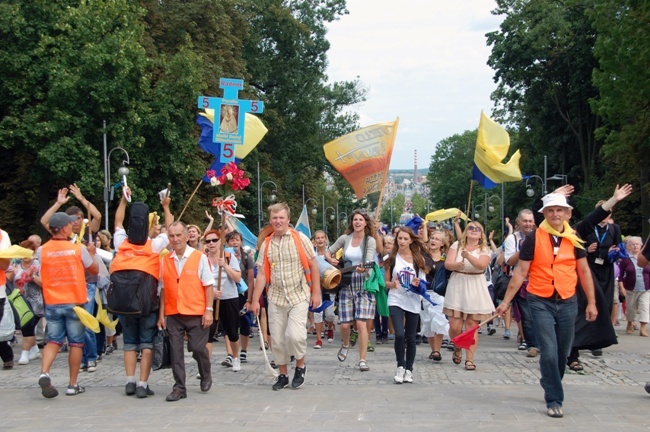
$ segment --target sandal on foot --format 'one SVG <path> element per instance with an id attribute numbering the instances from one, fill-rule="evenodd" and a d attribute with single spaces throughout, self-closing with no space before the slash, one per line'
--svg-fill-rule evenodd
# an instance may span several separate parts
<path id="1" fill-rule="evenodd" d="M 441 353 L 438 351 L 433 351 L 428 358 L 434 361 L 441 361 L 442 359 Z"/>
<path id="2" fill-rule="evenodd" d="M 549 417 L 556 418 L 562 418 L 563 416 L 563 412 L 561 408 L 562 407 L 551 407 L 547 409 L 547 414 Z"/>
<path id="3" fill-rule="evenodd" d="M 350 347 L 348 345 L 347 347 L 342 345 L 338 352 L 337 357 L 340 362 L 344 362 L 347 358 L 349 350 Z"/>
<path id="4" fill-rule="evenodd" d="M 360 371 L 369 371 L 370 369 L 365 360 L 360 360 L 358 364 Z"/>
<path id="5" fill-rule="evenodd" d="M 461 363 L 462 359 L 462 349 L 458 348 L 455 348 L 454 350 L 452 359 L 453 363 L 457 365 Z"/>
<path id="6" fill-rule="evenodd" d="M 578 361 L 574 361 L 569 364 L 569 369 L 574 372 L 581 374 L 584 373 L 584 369 L 580 362 Z"/>
<path id="7" fill-rule="evenodd" d="M 476 370 L 476 366 L 473 361 L 469 360 L 466 360 L 465 363 L 465 369 L 468 371 L 474 371 Z"/>

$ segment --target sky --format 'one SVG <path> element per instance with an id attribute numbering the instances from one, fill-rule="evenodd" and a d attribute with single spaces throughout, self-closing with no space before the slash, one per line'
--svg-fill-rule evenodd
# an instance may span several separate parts
<path id="1" fill-rule="evenodd" d="M 490 95 L 496 88 L 493 78 L 494 71 L 486 65 L 491 50 L 486 44 L 485 34 L 498 29 L 502 17 L 493 16 L 490 12 L 497 4 L 491 0 L 347 0 L 349 14 L 329 25 L 327 37 L 331 45 L 328 55 L 329 65 L 327 71 L 330 82 L 359 79 L 368 90 L 366 101 L 349 108 L 359 114 L 361 127 L 401 118 L 391 162 L 390 169 L 412 169 L 414 165 L 414 149 L 418 151 L 418 168 L 428 167 L 436 144 L 443 139 L 478 127 L 481 110 L 490 116 L 493 106 Z"/>

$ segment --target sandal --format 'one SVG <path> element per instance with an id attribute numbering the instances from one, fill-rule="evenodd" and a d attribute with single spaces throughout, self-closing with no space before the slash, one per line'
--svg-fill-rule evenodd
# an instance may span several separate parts
<path id="1" fill-rule="evenodd" d="M 441 353 L 438 351 L 433 351 L 428 358 L 434 361 L 441 361 L 442 359 Z"/>
<path id="2" fill-rule="evenodd" d="M 453 363 L 457 365 L 461 363 L 462 359 L 462 349 L 458 348 L 454 348 L 453 356 L 452 359 Z"/>
<path id="3" fill-rule="evenodd" d="M 360 360 L 358 364 L 360 371 L 369 371 L 370 369 L 365 360 Z"/>
<path id="4" fill-rule="evenodd" d="M 338 352 L 337 357 L 340 362 L 344 362 L 347 358 L 349 350 L 350 347 L 348 345 L 347 347 L 342 345 Z"/>
<path id="5" fill-rule="evenodd" d="M 465 369 L 468 371 L 474 371 L 476 370 L 476 366 L 473 361 L 469 360 L 466 360 L 465 363 Z"/>
<path id="6" fill-rule="evenodd" d="M 569 369 L 574 372 L 581 374 L 584 373 L 584 369 L 580 362 L 576 360 L 576 361 L 571 362 L 569 365 Z"/>

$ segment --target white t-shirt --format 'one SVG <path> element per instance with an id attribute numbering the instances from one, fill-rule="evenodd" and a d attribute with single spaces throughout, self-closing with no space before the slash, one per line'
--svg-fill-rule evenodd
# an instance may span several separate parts
<path id="1" fill-rule="evenodd" d="M 363 260 L 363 256 L 361 246 L 354 247 L 350 245 L 345 251 L 344 256 L 346 260 L 350 261 L 351 265 L 360 265 Z"/>
<path id="2" fill-rule="evenodd" d="M 396 306 L 406 311 L 413 313 L 419 313 L 421 309 L 421 305 L 422 297 L 418 294 L 406 290 L 400 283 L 401 280 L 409 284 L 412 279 L 416 277 L 416 273 L 413 264 L 406 261 L 397 253 L 392 275 L 392 280 L 398 282 L 399 287 L 395 289 L 389 289 L 388 294 L 388 306 Z M 426 276 L 422 270 L 418 270 L 419 279 L 425 280 Z"/>
<path id="3" fill-rule="evenodd" d="M 221 300 L 226 300 L 238 298 L 238 290 L 234 281 L 229 278 L 225 270 L 221 270 L 221 289 L 222 293 Z M 219 266 L 210 263 L 212 273 L 215 283 L 213 287 L 216 291 L 218 285 L 219 271 Z M 240 265 L 239 261 L 234 254 L 231 254 L 228 267 L 240 272 Z"/>

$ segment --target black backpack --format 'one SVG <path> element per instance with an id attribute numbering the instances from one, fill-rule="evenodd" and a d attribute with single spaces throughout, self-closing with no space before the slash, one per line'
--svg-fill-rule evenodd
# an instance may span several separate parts
<path id="1" fill-rule="evenodd" d="M 128 238 L 130 243 L 136 245 L 144 245 L 148 239 L 149 225 L 149 208 L 147 204 L 140 202 L 133 202 L 130 207 Z"/>
<path id="2" fill-rule="evenodd" d="M 112 273 L 110 277 L 111 281 L 107 295 L 107 310 L 113 314 L 137 317 L 147 316 L 152 312 L 158 310 L 158 280 L 151 275 L 143 271 L 137 270 L 120 270 Z"/>

